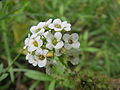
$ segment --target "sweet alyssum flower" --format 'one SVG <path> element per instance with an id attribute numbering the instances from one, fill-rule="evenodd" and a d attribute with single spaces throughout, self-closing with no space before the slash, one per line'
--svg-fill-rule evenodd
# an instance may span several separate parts
<path id="1" fill-rule="evenodd" d="M 30 29 L 31 33 L 36 34 L 43 35 L 46 29 L 48 29 L 48 25 L 51 24 L 52 20 L 53 19 L 49 19 L 49 20 L 45 22 L 41 22 L 36 26 L 32 26 Z"/>
<path id="2" fill-rule="evenodd" d="M 62 49 L 55 49 L 55 51 L 54 55 L 57 56 L 61 56 L 61 55 L 66 53 L 66 49 L 64 48 L 60 48 Z"/>
<path id="3" fill-rule="evenodd" d="M 30 29 L 31 33 L 36 34 L 43 35 L 45 31 L 45 29 L 44 28 L 40 28 L 37 26 L 32 26 Z"/>
<path id="4" fill-rule="evenodd" d="M 77 49 L 70 49 L 72 50 L 68 50 L 66 53 L 67 59 L 67 61 L 70 61 L 73 65 L 77 65 L 79 62 L 79 57 L 80 51 Z"/>
<path id="5" fill-rule="evenodd" d="M 34 51 L 38 48 L 40 48 L 43 44 L 43 42 L 40 38 L 40 36 L 36 36 L 35 38 L 30 38 L 28 48 L 29 53 L 30 52 Z"/>
<path id="6" fill-rule="evenodd" d="M 25 43 L 24 49 L 26 49 L 29 44 L 30 38 L 30 34 L 27 35 L 29 36 L 25 39 L 24 43 Z"/>
<path id="7" fill-rule="evenodd" d="M 67 21 L 62 22 L 60 19 L 56 19 L 53 21 L 54 22 L 50 24 L 49 27 L 50 28 L 55 30 L 56 31 L 63 31 L 61 30 L 70 31 L 71 29 L 71 24 L 67 23 Z"/>
<path id="8" fill-rule="evenodd" d="M 46 67 L 46 73 L 49 74 L 49 75 L 53 73 L 53 70 L 52 70 L 55 65 L 57 64 L 56 60 L 50 60 L 52 61 L 48 61 Z"/>
<path id="9" fill-rule="evenodd" d="M 48 50 L 44 49 L 43 50 L 40 48 L 36 50 L 35 53 L 35 60 L 38 61 L 38 66 L 40 67 L 44 67 L 45 66 L 47 62 L 46 57 L 47 52 L 48 54 Z"/>
<path id="10" fill-rule="evenodd" d="M 60 19 L 56 19 L 52 22 L 54 23 L 51 23 L 48 27 L 55 30 L 56 31 L 61 31 L 63 28 L 62 23 Z"/>
<path id="11" fill-rule="evenodd" d="M 28 62 L 34 66 L 37 66 L 37 62 L 34 57 L 35 56 L 31 54 L 33 53 L 27 53 L 26 58 L 27 61 L 28 59 Z"/>
<path id="12" fill-rule="evenodd" d="M 44 50 L 46 49 L 42 50 L 41 48 L 39 48 L 33 53 L 35 54 L 30 53 L 32 54 L 28 53 L 26 56 L 26 58 L 30 64 L 31 63 L 33 66 L 37 66 L 38 65 L 40 67 L 44 67 L 45 66 L 47 62 L 46 57 L 47 52 L 48 54 L 48 50 Z"/>
<path id="13" fill-rule="evenodd" d="M 45 30 L 50 28 L 47 27 L 51 24 L 52 20 L 52 19 L 47 20 L 49 21 L 44 22 L 40 22 L 37 26 L 42 29 L 44 28 Z"/>
<path id="14" fill-rule="evenodd" d="M 67 21 L 63 21 L 65 22 L 62 22 L 62 25 L 65 31 L 70 31 L 71 29 L 71 24 L 67 23 Z"/>
<path id="15" fill-rule="evenodd" d="M 75 48 L 79 48 L 80 44 L 78 41 L 79 36 L 78 35 L 77 33 L 74 33 L 70 35 L 69 34 L 65 34 L 63 35 L 63 39 L 65 42 L 65 46 L 63 46 L 67 49 Z"/>
<path id="16" fill-rule="evenodd" d="M 62 35 L 60 32 L 56 32 L 54 35 L 49 32 L 46 32 L 45 35 L 47 41 L 46 48 L 50 49 L 51 51 L 53 48 L 58 49 L 62 48 L 64 44 L 62 40 L 61 41 Z"/>
<path id="17" fill-rule="evenodd" d="M 47 72 L 49 73 L 49 71 L 51 72 L 49 68 L 51 67 L 51 63 L 53 66 L 53 63 L 50 58 L 50 61 L 49 58 L 51 57 L 47 58 L 47 55 L 53 55 L 50 57 L 55 56 L 59 56 L 64 55 L 67 51 L 68 50 L 75 48 L 79 48 L 80 44 L 78 41 L 78 34 L 74 33 L 72 34 L 68 34 L 68 32 L 70 33 L 71 28 L 71 24 L 66 21 L 63 21 L 63 22 L 59 19 L 58 18 L 53 20 L 51 19 L 50 19 L 47 21 L 43 22 L 39 22 L 38 25 L 35 25 L 30 28 L 30 34 L 27 35 L 29 36 L 25 39 L 24 43 L 25 43 L 24 49 L 27 51 L 26 60 L 28 60 L 28 62 L 34 66 L 45 67 Z M 76 60 L 77 59 L 72 59 L 71 57 L 70 61 L 75 65 L 77 63 L 73 62 L 75 63 L 72 62 Z M 71 51 L 69 51 L 68 56 Z M 57 65 L 59 66 L 59 62 Z M 52 54 L 49 53 L 53 52 L 52 53 Z M 63 32 L 64 31 L 66 32 Z"/>

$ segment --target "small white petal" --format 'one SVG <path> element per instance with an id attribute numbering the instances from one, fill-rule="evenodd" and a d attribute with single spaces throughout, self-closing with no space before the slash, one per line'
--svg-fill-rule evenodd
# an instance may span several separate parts
<path id="1" fill-rule="evenodd" d="M 71 24 L 69 22 L 66 27 L 71 27 Z"/>
<path id="2" fill-rule="evenodd" d="M 49 24 L 48 27 L 52 29 L 54 29 L 54 24 Z"/>
<path id="3" fill-rule="evenodd" d="M 61 24 L 61 20 L 60 19 L 56 19 L 52 22 L 55 24 Z"/>
<path id="4" fill-rule="evenodd" d="M 26 60 L 28 60 L 30 55 L 29 52 L 26 56 Z"/>
<path id="5" fill-rule="evenodd" d="M 33 63 L 34 61 L 34 59 L 32 55 L 30 55 L 28 61 L 29 63 Z"/>
<path id="6" fill-rule="evenodd" d="M 63 29 L 66 31 L 70 31 L 72 29 L 68 27 Z"/>
<path id="7" fill-rule="evenodd" d="M 65 31 L 70 31 L 71 29 L 71 24 L 67 23 L 67 21 L 63 21 L 65 22 L 62 22 L 62 26 L 63 26 Z"/>
<path id="8" fill-rule="evenodd" d="M 37 48 L 37 50 L 35 52 L 36 55 L 41 54 L 42 54 L 42 49 L 41 48 Z"/>
<path id="9" fill-rule="evenodd" d="M 76 42 L 72 44 L 72 47 L 75 48 L 79 48 L 80 47 L 80 43 L 78 42 Z"/>
<path id="10" fill-rule="evenodd" d="M 38 48 L 33 45 L 32 45 L 28 47 L 28 51 L 31 52 L 36 50 Z"/>
<path id="11" fill-rule="evenodd" d="M 37 26 L 39 27 L 37 28 L 41 28 L 40 29 L 44 27 L 45 26 L 45 22 L 40 22 Z"/>
<path id="12" fill-rule="evenodd" d="M 24 46 L 23 49 L 26 49 L 27 47 L 28 46 Z"/>
<path id="13" fill-rule="evenodd" d="M 54 44 L 48 43 L 46 44 L 46 48 L 50 49 L 51 50 L 52 50 L 54 46 L 52 45 Z"/>
<path id="14" fill-rule="evenodd" d="M 28 33 L 28 38 L 30 38 L 30 33 Z"/>
<path id="15" fill-rule="evenodd" d="M 49 51 L 44 49 L 43 51 L 43 55 L 46 56 L 46 55 L 48 52 Z"/>
<path id="16" fill-rule="evenodd" d="M 43 45 L 43 41 L 40 39 L 36 42 L 38 42 L 38 47 L 41 47 Z"/>
<path id="17" fill-rule="evenodd" d="M 54 30 L 56 31 L 60 31 L 64 28 L 56 28 L 55 26 Z"/>
<path id="18" fill-rule="evenodd" d="M 42 35 L 44 35 L 45 29 L 41 29 L 37 34 Z"/>
<path id="19" fill-rule="evenodd" d="M 35 34 L 32 34 L 30 38 L 32 38 L 32 39 L 37 37 L 37 33 L 33 33 Z"/>
<path id="20" fill-rule="evenodd" d="M 49 19 L 46 23 L 48 26 L 52 21 L 52 19 Z"/>
<path id="21" fill-rule="evenodd" d="M 60 49 L 55 49 L 55 56 L 61 56 Z"/>
<path id="22" fill-rule="evenodd" d="M 66 49 L 71 49 L 73 47 L 71 45 L 66 43 L 64 46 Z"/>
<path id="23" fill-rule="evenodd" d="M 26 49 L 29 44 L 30 38 L 26 38 L 24 42 L 25 44 L 24 49 Z"/>
<path id="24" fill-rule="evenodd" d="M 26 46 L 28 44 L 30 39 L 28 38 L 26 38 L 24 42 Z"/>
<path id="25" fill-rule="evenodd" d="M 73 41 L 77 41 L 79 37 L 77 33 L 73 33 L 72 35 L 71 33 L 71 36 L 73 40 Z"/>
<path id="26" fill-rule="evenodd" d="M 68 42 L 68 41 L 70 37 L 70 35 L 68 34 L 64 34 L 63 36 L 63 40 L 66 42 Z"/>
<path id="27" fill-rule="evenodd" d="M 47 38 L 47 36 L 49 33 L 49 31 L 47 31 L 44 33 L 44 37 Z"/>
<path id="28" fill-rule="evenodd" d="M 48 42 L 51 42 L 52 38 L 54 37 L 51 33 L 47 31 L 47 32 L 44 33 L 44 35 Z"/>
<path id="29" fill-rule="evenodd" d="M 55 49 L 59 49 L 63 47 L 64 44 L 63 41 L 60 41 L 60 43 L 59 41 L 55 47 Z"/>
<path id="30" fill-rule="evenodd" d="M 37 61 L 34 61 L 32 65 L 35 66 L 37 66 Z"/>
<path id="31" fill-rule="evenodd" d="M 34 33 L 35 33 L 35 31 L 39 28 L 36 26 L 32 26 L 30 29 L 31 32 Z"/>
<path id="32" fill-rule="evenodd" d="M 80 58 L 76 57 L 72 60 L 69 61 L 74 65 L 77 65 L 79 63 L 79 59 Z"/>
<path id="33" fill-rule="evenodd" d="M 39 60 L 38 63 L 39 68 L 40 67 L 44 67 L 46 65 L 47 61 L 46 59 L 42 60 Z"/>
<path id="34" fill-rule="evenodd" d="M 62 22 L 62 26 L 65 27 L 66 27 L 67 23 L 67 21 L 63 21 L 65 22 Z"/>
<path id="35" fill-rule="evenodd" d="M 57 40 L 58 41 L 61 39 L 62 35 L 60 32 L 56 32 L 54 35 L 54 36 Z"/>

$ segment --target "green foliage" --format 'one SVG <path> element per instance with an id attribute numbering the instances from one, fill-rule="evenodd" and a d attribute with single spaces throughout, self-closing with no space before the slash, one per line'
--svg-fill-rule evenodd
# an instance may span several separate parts
<path id="1" fill-rule="evenodd" d="M 55 80 L 51 81 L 50 86 L 49 84 L 48 90 L 54 90 L 55 86 Z"/>
<path id="2" fill-rule="evenodd" d="M 50 76 L 46 74 L 38 72 L 39 71 L 34 71 L 30 70 L 32 71 L 27 71 L 25 74 L 26 76 L 35 80 L 44 81 L 50 81 L 54 79 Z"/>
<path id="3" fill-rule="evenodd" d="M 75 76 L 75 82 L 74 80 L 75 86 L 74 88 L 76 88 L 76 90 L 80 90 L 78 89 L 83 90 L 113 90 L 113 86 L 111 82 L 111 79 L 110 78 L 99 73 L 93 73 L 89 71 L 86 71 L 82 72 L 79 74 Z"/>
<path id="4" fill-rule="evenodd" d="M 6 72 L 4 75 L 3 73 L 0 77 L 0 81 L 4 80 L 8 75 Z"/>

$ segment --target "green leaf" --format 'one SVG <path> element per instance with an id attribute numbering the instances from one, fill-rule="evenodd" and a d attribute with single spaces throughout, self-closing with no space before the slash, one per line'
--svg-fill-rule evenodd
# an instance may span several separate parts
<path id="1" fill-rule="evenodd" d="M 51 81 L 50 86 L 49 84 L 48 90 L 54 90 L 55 88 L 55 80 Z"/>
<path id="2" fill-rule="evenodd" d="M 88 32 L 86 31 L 83 36 L 84 40 L 86 41 L 88 38 Z"/>
<path id="3" fill-rule="evenodd" d="M 36 81 L 32 84 L 31 85 L 29 89 L 30 90 L 34 90 L 34 89 L 37 85 L 37 83 L 38 85 L 40 81 Z"/>
<path id="4" fill-rule="evenodd" d="M 86 47 L 88 48 L 83 48 L 83 51 L 92 52 L 96 52 L 100 49 L 92 47 Z"/>
<path id="5" fill-rule="evenodd" d="M 0 64 L 0 75 L 3 70 L 3 64 Z"/>
<path id="6" fill-rule="evenodd" d="M 0 77 L 0 81 L 4 80 L 8 75 L 6 72 L 4 75 L 3 73 Z"/>
<path id="7" fill-rule="evenodd" d="M 32 71 L 27 71 L 25 74 L 26 76 L 35 80 L 46 81 L 50 81 L 54 79 L 50 76 L 46 74 L 36 71 L 30 70 Z"/>

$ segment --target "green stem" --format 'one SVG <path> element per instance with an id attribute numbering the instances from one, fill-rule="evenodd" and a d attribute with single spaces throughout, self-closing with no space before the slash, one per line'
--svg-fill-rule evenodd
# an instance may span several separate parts
<path id="1" fill-rule="evenodd" d="M 11 63 L 12 59 L 11 58 L 9 46 L 8 39 L 6 32 L 6 27 L 5 29 L 6 26 L 4 21 L 2 21 L 3 37 L 4 45 L 4 46 L 6 54 L 8 61 L 8 67 Z M 9 69 L 10 73 L 11 81 L 13 82 L 14 81 L 14 77 L 12 69 L 12 67 Z"/>
<path id="2" fill-rule="evenodd" d="M 6 68 L 4 72 L 5 72 L 11 68 L 11 67 L 14 63 L 19 57 L 22 53 L 24 49 L 22 49 L 20 53 L 13 59 L 10 65 Z"/>

